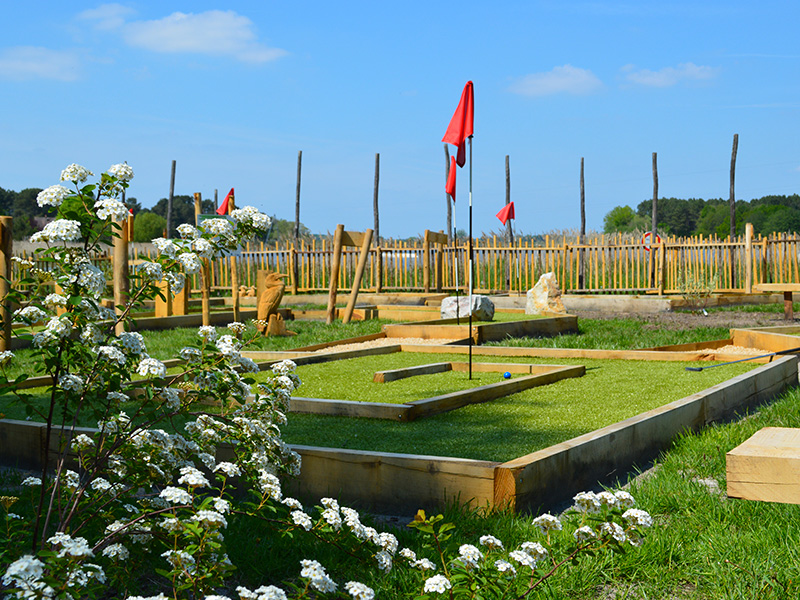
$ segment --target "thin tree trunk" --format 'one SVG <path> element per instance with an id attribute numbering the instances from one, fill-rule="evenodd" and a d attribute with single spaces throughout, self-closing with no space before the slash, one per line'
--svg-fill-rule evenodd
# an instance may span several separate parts
<path id="1" fill-rule="evenodd" d="M 730 191 L 729 196 L 730 218 L 730 242 L 733 243 L 736 234 L 735 229 L 735 166 L 738 149 L 738 134 L 734 134 L 731 158 L 730 173 Z M 730 247 L 730 258 L 729 262 L 730 270 L 730 287 L 735 289 L 736 285 L 735 251 L 733 244 Z"/>
<path id="2" fill-rule="evenodd" d="M 653 190 L 651 227 L 650 248 L 650 287 L 655 287 L 655 271 L 654 246 L 656 242 L 657 228 L 657 212 L 658 190 L 657 154 L 653 151 L 652 156 Z"/>
<path id="3" fill-rule="evenodd" d="M 176 167 L 176 160 L 172 160 L 171 169 L 171 173 L 169 193 L 167 205 L 166 225 L 168 238 L 172 236 L 172 214 L 174 190 Z"/>
<path id="4" fill-rule="evenodd" d="M 374 224 L 374 241 L 376 246 L 380 245 L 379 214 L 379 184 L 380 162 L 380 154 L 376 152 L 375 159 L 374 185 L 373 200 Z"/>
<path id="5" fill-rule="evenodd" d="M 586 228 L 585 207 L 584 167 L 584 158 L 581 156 L 580 169 L 580 224 L 579 245 L 583 246 L 585 243 Z M 579 251 L 578 288 L 584 288 L 585 274 L 584 249 L 580 247 Z"/>
<path id="6" fill-rule="evenodd" d="M 296 190 L 295 217 L 294 238 L 296 248 L 299 243 L 300 231 L 300 200 L 301 180 L 302 150 L 298 151 L 297 167 Z"/>

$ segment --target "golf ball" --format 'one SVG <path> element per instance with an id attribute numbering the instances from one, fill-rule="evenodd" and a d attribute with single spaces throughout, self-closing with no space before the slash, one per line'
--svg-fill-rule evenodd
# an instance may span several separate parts
<path id="1" fill-rule="evenodd" d="M 505 372 L 503 375 L 504 378 L 506 379 L 510 379 L 511 377 L 511 373 L 509 372 Z"/>

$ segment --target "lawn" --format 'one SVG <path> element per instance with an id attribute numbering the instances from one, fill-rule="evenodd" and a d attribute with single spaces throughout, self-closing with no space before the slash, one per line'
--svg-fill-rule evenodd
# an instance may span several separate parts
<path id="1" fill-rule="evenodd" d="M 284 440 L 294 444 L 489 460 L 506 461 L 619 421 L 707 388 L 758 366 L 747 362 L 698 373 L 684 370 L 688 363 L 570 359 L 537 359 L 513 357 L 506 362 L 571 365 L 582 364 L 588 369 L 583 377 L 567 379 L 494 400 L 407 423 L 370 419 L 293 414 L 284 428 Z M 464 361 L 465 355 L 396 353 L 299 367 L 298 373 L 303 383 L 296 395 L 306 397 L 400 403 L 503 380 L 495 373 L 473 374 L 478 379 L 470 385 L 466 373 L 452 372 L 414 377 L 387 383 L 372 383 L 374 371 L 435 362 Z M 500 357 L 475 357 L 476 362 L 501 362 Z"/>

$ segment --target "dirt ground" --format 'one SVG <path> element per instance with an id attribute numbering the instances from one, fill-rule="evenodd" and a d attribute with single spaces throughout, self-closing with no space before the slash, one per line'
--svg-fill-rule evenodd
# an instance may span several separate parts
<path id="1" fill-rule="evenodd" d="M 696 327 L 717 327 L 736 328 L 773 327 L 800 324 L 798 320 L 800 313 L 796 313 L 794 321 L 786 321 L 782 312 L 711 311 L 706 315 L 680 311 L 646 314 L 638 314 L 603 311 L 572 311 L 580 319 L 600 319 L 629 318 L 638 319 L 646 322 L 654 328 L 679 329 L 690 329 Z"/>

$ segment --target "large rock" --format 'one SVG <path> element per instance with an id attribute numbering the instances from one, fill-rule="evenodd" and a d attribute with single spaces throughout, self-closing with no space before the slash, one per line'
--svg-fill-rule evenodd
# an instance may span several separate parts
<path id="1" fill-rule="evenodd" d="M 443 319 L 454 318 L 469 318 L 470 312 L 470 297 L 468 296 L 451 296 L 442 300 L 441 307 L 441 316 Z M 494 313 L 494 305 L 490 299 L 486 296 L 472 294 L 472 315 L 473 319 L 481 321 L 488 321 L 492 320 Z M 456 307 L 458 307 L 458 316 L 456 313 Z"/>
<path id="2" fill-rule="evenodd" d="M 527 297 L 525 313 L 530 314 L 559 313 L 567 313 L 561 299 L 561 291 L 554 273 L 550 272 L 542 275 L 535 286 L 527 292 Z"/>

